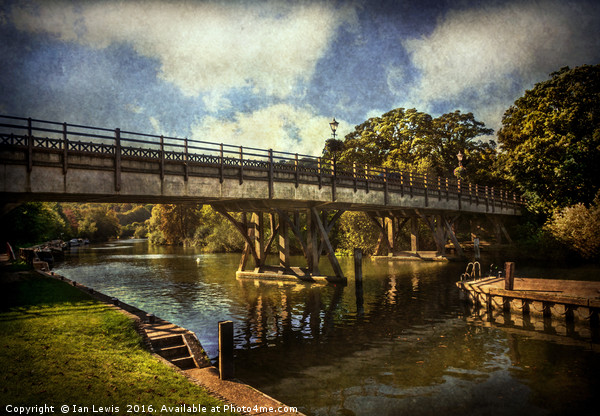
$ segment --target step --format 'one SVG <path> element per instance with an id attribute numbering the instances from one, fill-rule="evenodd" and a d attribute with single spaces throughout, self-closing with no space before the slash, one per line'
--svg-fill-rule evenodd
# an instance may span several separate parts
<path id="1" fill-rule="evenodd" d="M 164 358 L 168 360 L 178 358 L 189 357 L 190 353 L 187 345 L 177 345 L 179 346 L 174 346 L 161 348 L 157 350 L 157 353 Z"/>
<path id="2" fill-rule="evenodd" d="M 185 345 L 182 335 L 171 335 L 167 336 L 163 336 L 156 338 L 149 337 L 151 343 L 154 348 L 160 349 L 169 347 Z"/>
<path id="3" fill-rule="evenodd" d="M 196 365 L 192 357 L 186 357 L 182 358 L 178 358 L 169 360 L 170 362 L 180 368 L 186 370 L 184 369 L 196 368 Z"/>

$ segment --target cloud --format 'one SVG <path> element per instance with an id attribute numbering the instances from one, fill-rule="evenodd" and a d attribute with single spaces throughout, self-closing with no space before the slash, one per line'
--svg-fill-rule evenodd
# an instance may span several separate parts
<path id="1" fill-rule="evenodd" d="M 206 110 L 212 113 L 215 113 L 219 111 L 228 110 L 232 107 L 231 101 L 227 98 L 223 97 L 217 92 L 213 91 L 203 96 L 202 100 L 205 106 Z"/>
<path id="2" fill-rule="evenodd" d="M 597 36 L 597 27 L 600 27 L 599 7 L 592 2 L 580 2 L 576 3 L 550 0 L 526 2 L 518 1 L 499 6 L 449 12 L 430 35 L 419 39 L 404 40 L 403 45 L 410 54 L 413 65 L 421 71 L 421 81 L 412 89 L 412 101 L 425 106 L 436 101 L 450 101 L 455 100 L 473 108 L 479 108 L 491 117 L 492 108 L 502 101 L 504 111 L 526 89 L 547 78 L 548 74 L 566 65 L 575 66 L 599 59 L 600 42 Z M 498 124 L 502 113 L 498 114 L 495 109 L 492 124 Z"/>
<path id="3" fill-rule="evenodd" d="M 160 123 L 158 119 L 152 116 L 150 116 L 149 119 L 149 121 L 153 128 L 155 133 L 158 134 L 164 134 L 163 130 Z"/>
<path id="4" fill-rule="evenodd" d="M 230 121 L 211 116 L 207 116 L 199 123 L 192 126 L 192 139 L 261 148 L 266 149 L 271 148 L 278 151 L 296 152 L 316 156 L 321 154 L 325 140 L 331 137 L 331 132 L 328 124 L 332 119 L 316 115 L 311 107 L 298 108 L 288 104 L 277 104 L 249 113 L 237 113 Z M 351 131 L 351 125 L 345 121 L 337 120 L 341 123 L 338 128 L 339 138 Z"/>
<path id="5" fill-rule="evenodd" d="M 94 48 L 105 48 L 110 45 L 123 43 L 131 45 L 139 55 L 157 59 L 160 63 L 160 77 L 178 87 L 185 95 L 196 96 L 208 90 L 225 91 L 231 88 L 249 87 L 269 95 L 285 97 L 293 93 L 298 84 L 311 78 L 318 60 L 326 50 L 338 27 L 356 18 L 351 7 L 344 6 L 336 10 L 331 3 L 313 2 L 290 3 L 273 1 L 261 3 L 174 1 L 84 2 L 77 4 L 67 1 L 42 1 L 37 3 L 24 3 L 14 7 L 10 16 L 18 30 L 36 33 L 50 34 L 65 42 L 76 42 Z"/>

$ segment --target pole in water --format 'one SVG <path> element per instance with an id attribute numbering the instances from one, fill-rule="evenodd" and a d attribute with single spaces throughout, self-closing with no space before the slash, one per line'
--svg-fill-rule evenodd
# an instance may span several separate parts
<path id="1" fill-rule="evenodd" d="M 233 328 L 233 321 L 219 321 L 219 365 L 220 379 L 224 380 L 229 379 L 234 377 L 234 351 Z"/>
<path id="2" fill-rule="evenodd" d="M 480 241 L 478 237 L 475 237 L 473 240 L 474 247 L 475 259 L 478 260 L 480 259 Z"/>
<path id="3" fill-rule="evenodd" d="M 359 248 L 355 248 L 354 251 L 355 280 L 355 290 L 357 309 L 357 314 L 361 315 L 364 314 L 364 307 L 363 286 L 362 263 L 362 250 Z"/>
<path id="4" fill-rule="evenodd" d="M 514 275 L 515 263 L 513 262 L 506 262 L 505 265 L 505 290 L 513 290 L 514 286 Z"/>

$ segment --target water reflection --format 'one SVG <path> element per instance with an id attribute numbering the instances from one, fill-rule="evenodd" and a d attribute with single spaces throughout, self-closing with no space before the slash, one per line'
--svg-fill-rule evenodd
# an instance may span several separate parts
<path id="1" fill-rule="evenodd" d="M 349 280 L 348 286 L 265 281 L 235 280 L 239 255 L 207 255 L 176 247 L 150 247 L 144 242 L 136 241 L 78 249 L 56 271 L 194 331 L 213 359 L 217 352 L 217 322 L 226 319 L 234 320 L 237 376 L 287 404 L 297 406 L 308 415 L 487 414 L 538 414 L 576 412 L 595 405 L 595 394 L 600 386 L 598 374 L 600 367 L 597 345 L 585 340 L 586 331 L 500 313 L 468 310 L 460 300 L 454 283 L 465 267 L 460 264 L 377 262 L 364 260 L 362 299 L 353 279 L 352 258 L 341 259 L 341 265 Z M 548 270 L 529 267 L 526 272 L 548 274 Z"/>

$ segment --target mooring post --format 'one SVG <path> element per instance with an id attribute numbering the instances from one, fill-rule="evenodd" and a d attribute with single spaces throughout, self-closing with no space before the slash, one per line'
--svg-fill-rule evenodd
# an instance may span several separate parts
<path id="1" fill-rule="evenodd" d="M 354 251 L 355 282 L 355 291 L 357 310 L 357 314 L 361 315 L 364 314 L 364 305 L 363 286 L 362 263 L 362 250 L 359 248 L 355 248 Z"/>
<path id="2" fill-rule="evenodd" d="M 505 290 L 513 290 L 514 286 L 514 272 L 515 266 L 514 262 L 506 262 L 505 265 Z"/>
<path id="3" fill-rule="evenodd" d="M 224 380 L 229 379 L 234 377 L 234 351 L 233 328 L 233 321 L 219 321 L 219 365 L 220 379 Z"/>

